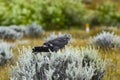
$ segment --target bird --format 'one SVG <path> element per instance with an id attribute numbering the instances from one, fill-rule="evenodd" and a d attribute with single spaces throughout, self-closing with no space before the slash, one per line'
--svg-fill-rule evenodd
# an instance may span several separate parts
<path id="1" fill-rule="evenodd" d="M 43 52 L 51 52 L 49 51 L 53 52 L 57 52 L 59 50 L 64 48 L 66 44 L 67 45 L 71 39 L 71 35 L 67 34 L 64 35 L 59 37 L 58 37 L 54 39 L 48 41 L 42 44 L 44 45 L 40 46 L 37 46 L 32 49 L 33 54 L 34 53 Z"/>

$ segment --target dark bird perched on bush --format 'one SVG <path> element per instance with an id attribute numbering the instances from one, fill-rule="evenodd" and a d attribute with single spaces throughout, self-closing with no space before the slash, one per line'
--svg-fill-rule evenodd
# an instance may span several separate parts
<path id="1" fill-rule="evenodd" d="M 71 35 L 67 34 L 64 35 L 59 37 L 58 37 L 54 39 L 50 40 L 46 42 L 41 46 L 35 47 L 33 48 L 33 52 L 50 52 L 48 51 L 56 52 L 61 49 L 65 47 L 65 45 L 67 45 L 71 38 Z"/>

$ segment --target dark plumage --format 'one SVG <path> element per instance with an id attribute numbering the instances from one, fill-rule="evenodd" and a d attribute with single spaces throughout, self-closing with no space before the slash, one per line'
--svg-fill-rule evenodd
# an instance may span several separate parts
<path id="1" fill-rule="evenodd" d="M 67 45 L 71 38 L 71 36 L 66 34 L 66 35 L 59 37 L 56 38 L 52 40 L 50 40 L 44 43 L 43 46 L 34 47 L 32 50 L 33 50 L 33 54 L 35 52 L 50 52 L 48 51 L 56 52 L 61 49 L 65 47 L 65 45 Z"/>

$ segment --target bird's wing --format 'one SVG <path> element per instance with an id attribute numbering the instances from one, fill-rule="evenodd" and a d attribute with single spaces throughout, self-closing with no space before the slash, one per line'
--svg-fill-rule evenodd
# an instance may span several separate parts
<path id="1" fill-rule="evenodd" d="M 68 40 L 64 38 L 56 38 L 56 39 L 48 41 L 48 42 L 45 43 L 47 44 L 51 45 L 50 44 L 54 46 L 63 46 L 67 44 L 68 42 Z"/>

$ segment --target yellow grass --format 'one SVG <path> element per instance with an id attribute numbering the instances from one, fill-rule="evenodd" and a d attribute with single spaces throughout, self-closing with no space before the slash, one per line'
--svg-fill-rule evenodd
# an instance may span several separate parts
<path id="1" fill-rule="evenodd" d="M 119 80 L 120 78 L 120 57 L 119 59 L 120 54 L 120 50 L 118 49 L 114 49 L 110 51 L 107 51 L 99 50 L 101 58 L 105 60 L 106 62 L 106 68 L 107 70 L 103 80 Z M 13 42 L 16 43 L 18 43 L 16 47 L 13 48 L 14 56 L 14 62 L 12 63 L 10 63 L 4 66 L 0 66 L 0 80 L 9 80 L 10 68 L 11 65 L 15 65 L 16 61 L 18 61 L 18 55 L 19 57 L 18 49 L 21 50 L 22 48 L 22 46 L 30 46 L 32 47 L 42 45 L 44 42 L 44 38 L 49 35 L 52 31 L 51 31 L 49 32 L 48 32 L 43 36 L 42 37 L 37 39 L 33 39 L 29 38 L 30 39 L 24 39 L 17 41 Z M 74 38 L 72 43 L 71 44 L 71 45 L 80 47 L 84 47 L 88 45 L 89 37 L 94 34 L 94 36 L 97 32 L 94 33 L 94 30 L 89 33 L 83 32 L 85 31 L 77 30 L 64 30 L 66 31 L 62 31 L 62 33 L 68 33 L 72 34 L 73 38 Z M 30 42 L 27 44 L 20 44 L 17 42 L 23 41 L 25 40 L 27 40 Z M 120 30 L 118 31 L 115 32 L 119 32 Z M 13 43 L 12 41 L 11 43 Z"/>

